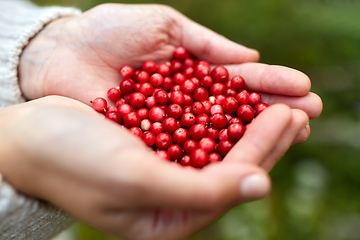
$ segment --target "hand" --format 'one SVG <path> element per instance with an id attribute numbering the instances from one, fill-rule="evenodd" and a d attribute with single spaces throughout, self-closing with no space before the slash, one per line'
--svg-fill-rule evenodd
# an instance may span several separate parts
<path id="1" fill-rule="evenodd" d="M 302 109 L 312 118 L 318 117 L 322 109 L 321 99 L 316 95 L 310 92 L 310 80 L 305 74 L 289 68 L 249 62 L 256 62 L 259 58 L 258 52 L 235 43 L 216 33 L 192 21 L 170 7 L 159 5 L 104 4 L 96 7 L 86 12 L 79 17 L 59 19 L 51 23 L 33 39 L 25 49 L 21 58 L 19 71 L 21 88 L 26 98 L 33 99 L 49 95 L 60 95 L 75 99 L 89 105 L 91 100 L 99 96 L 103 96 L 109 88 L 117 86 L 121 80 L 119 70 L 122 65 L 128 64 L 134 67 L 140 67 L 145 60 L 151 59 L 157 62 L 162 62 L 170 59 L 176 46 L 183 46 L 197 57 L 219 65 L 229 65 L 231 75 L 240 74 L 244 77 L 250 90 L 264 93 L 264 101 L 271 104 L 278 103 L 285 103 L 294 108 Z"/>
<path id="2" fill-rule="evenodd" d="M 211 164 L 200 170 L 182 168 L 158 158 L 138 139 L 112 122 L 106 120 L 87 106 L 77 101 L 62 97 L 48 97 L 0 109 L 0 168 L 4 177 L 12 186 L 25 193 L 49 201 L 65 210 L 81 221 L 119 237 L 127 239 L 184 239 L 213 221 L 231 208 L 243 202 L 263 197 L 270 191 L 270 183 L 267 173 L 258 166 L 271 166 L 277 158 L 287 150 L 296 137 L 300 136 L 308 120 L 307 114 L 300 110 L 292 110 L 287 106 L 279 104 L 270 107 L 255 119 L 243 137 L 222 162 Z"/>

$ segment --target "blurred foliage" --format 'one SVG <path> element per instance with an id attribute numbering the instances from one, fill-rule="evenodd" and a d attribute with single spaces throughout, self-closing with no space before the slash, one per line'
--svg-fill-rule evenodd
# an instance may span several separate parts
<path id="1" fill-rule="evenodd" d="M 232 210 L 215 223 L 193 236 L 191 240 L 231 240 L 235 239 L 254 240 L 316 239 L 321 240 L 360 240 L 360 122 L 360 1 L 352 0 L 304 0 L 300 1 L 290 0 L 220 0 L 159 0 L 155 2 L 172 6 L 187 16 L 234 41 L 259 50 L 262 57 L 261 62 L 288 66 L 305 72 L 312 80 L 312 90 L 322 97 L 324 104 L 323 114 L 317 119 L 311 121 L 312 135 L 306 142 L 292 147 L 272 171 L 273 187 L 272 194 L 263 200 L 242 205 Z M 99 0 L 36 0 L 37 4 L 46 5 L 54 4 L 75 6 L 85 10 L 104 2 Z M 77 224 L 73 229 L 76 239 L 96 240 L 115 239 L 101 233 L 81 224 Z M 146 0 L 141 0 L 136 3 L 154 3 Z M 135 3 L 134 1 L 128 0 L 121 3 Z"/>

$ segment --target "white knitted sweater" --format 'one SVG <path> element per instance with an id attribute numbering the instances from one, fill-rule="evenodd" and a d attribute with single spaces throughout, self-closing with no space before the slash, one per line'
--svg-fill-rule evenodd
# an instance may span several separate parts
<path id="1" fill-rule="evenodd" d="M 32 37 L 33 37 L 49 22 L 57 18 L 64 16 L 78 15 L 82 13 L 78 9 L 61 7 L 39 7 L 25 0 L 0 0 L 0 108 L 26 101 L 22 96 L 17 77 L 19 60 L 22 51 Z M 69 226 L 74 221 L 71 217 L 61 210 L 49 204 L 22 194 L 17 191 L 4 181 L 1 175 L 1 168 L 0 171 L 0 240 L 16 239 L 39 240 L 50 238 Z"/>

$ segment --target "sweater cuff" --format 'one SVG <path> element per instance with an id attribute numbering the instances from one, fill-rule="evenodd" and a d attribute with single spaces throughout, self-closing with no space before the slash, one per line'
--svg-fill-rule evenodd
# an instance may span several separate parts
<path id="1" fill-rule="evenodd" d="M 74 222 L 73 218 L 63 211 L 45 202 L 25 195 L 18 192 L 3 180 L 0 173 L 0 239 L 5 240 L 11 240 L 15 239 L 22 240 L 47 240 L 68 227 Z"/>
<path id="2" fill-rule="evenodd" d="M 0 1 L 0 9 L 2 9 L 0 16 L 0 68 L 0 108 L 3 107 L 19 103 L 26 101 L 25 100 L 21 92 L 18 80 L 18 67 L 21 53 L 33 37 L 43 29 L 46 24 L 55 19 L 66 16 L 77 16 L 81 14 L 81 11 L 75 8 L 67 7 L 39 7 L 23 0 L 12 0 L 10 1 Z"/>

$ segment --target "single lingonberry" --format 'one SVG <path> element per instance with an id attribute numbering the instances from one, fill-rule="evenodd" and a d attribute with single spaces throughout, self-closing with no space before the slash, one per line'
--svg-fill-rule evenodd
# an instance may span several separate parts
<path id="1" fill-rule="evenodd" d="M 107 92 L 107 96 L 110 100 L 115 102 L 120 99 L 121 95 L 121 93 L 119 89 L 117 88 L 110 88 Z"/>
<path id="2" fill-rule="evenodd" d="M 197 149 L 193 151 L 190 156 L 191 160 L 191 162 L 192 166 L 201 168 L 208 164 L 209 160 L 209 156 L 207 152 L 205 150 L 201 149 Z"/>
<path id="3" fill-rule="evenodd" d="M 99 112 L 100 113 L 104 113 L 106 111 L 107 107 L 107 102 L 104 98 L 100 97 L 95 98 L 92 102 L 92 105 L 95 111 Z"/>
<path id="4" fill-rule="evenodd" d="M 162 150 L 166 150 L 172 145 L 173 141 L 172 137 L 169 133 L 165 133 L 164 132 L 160 133 L 156 136 L 155 143 L 158 148 Z"/>
<path id="5" fill-rule="evenodd" d="M 189 140 L 190 136 L 188 130 L 187 130 L 183 128 L 179 128 L 175 130 L 173 134 L 173 139 L 174 143 L 179 144 L 177 145 L 183 146 L 186 141 Z"/>
<path id="6" fill-rule="evenodd" d="M 153 107 L 152 107 L 149 112 L 149 118 L 154 122 L 162 122 L 165 118 L 166 117 L 165 112 L 161 107 L 157 106 Z"/>
<path id="7" fill-rule="evenodd" d="M 225 67 L 221 66 L 216 66 L 211 72 L 211 77 L 213 78 L 214 82 L 226 83 L 228 81 L 229 77 L 229 73 L 227 69 Z"/>

